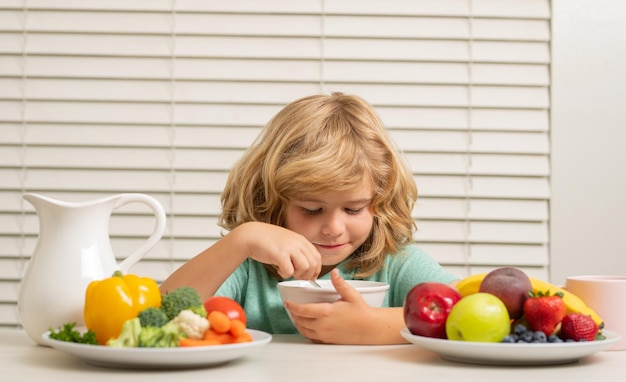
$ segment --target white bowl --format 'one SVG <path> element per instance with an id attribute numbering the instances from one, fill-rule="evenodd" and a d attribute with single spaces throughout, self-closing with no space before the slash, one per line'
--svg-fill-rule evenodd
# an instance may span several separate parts
<path id="1" fill-rule="evenodd" d="M 277 286 L 280 294 L 283 301 L 287 300 L 302 304 L 311 303 L 334 302 L 342 297 L 336 291 L 330 280 L 316 280 L 322 288 L 318 288 L 312 285 L 308 281 L 302 280 L 280 281 Z M 373 307 L 381 307 L 389 288 L 389 284 L 382 282 L 359 280 L 344 280 L 357 290 L 368 304 Z"/>

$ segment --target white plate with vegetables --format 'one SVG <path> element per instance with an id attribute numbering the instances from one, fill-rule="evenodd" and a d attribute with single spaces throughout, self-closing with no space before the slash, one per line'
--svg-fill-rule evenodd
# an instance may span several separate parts
<path id="1" fill-rule="evenodd" d="M 43 342 L 47 345 L 79 358 L 90 364 L 100 366 L 120 368 L 155 369 L 195 368 L 217 366 L 247 355 L 271 342 L 272 336 L 266 332 L 249 329 L 247 331 L 251 334 L 253 341 L 249 342 L 209 346 L 162 348 L 116 348 L 105 346 L 76 343 L 51 339 L 49 330 L 42 335 Z M 79 332 L 86 329 L 78 327 Z"/>

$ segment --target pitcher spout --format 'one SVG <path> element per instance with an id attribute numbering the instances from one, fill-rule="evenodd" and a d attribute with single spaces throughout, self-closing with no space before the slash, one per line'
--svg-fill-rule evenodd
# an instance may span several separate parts
<path id="1" fill-rule="evenodd" d="M 50 205 L 55 205 L 63 207 L 69 207 L 73 204 L 71 203 L 54 199 L 53 198 L 36 193 L 26 193 L 23 195 L 23 199 L 29 202 L 35 209 L 39 211 L 43 206 Z"/>
<path id="2" fill-rule="evenodd" d="M 49 198 L 39 194 L 35 193 L 27 193 L 23 195 L 23 198 L 36 208 L 42 202 L 49 202 Z"/>

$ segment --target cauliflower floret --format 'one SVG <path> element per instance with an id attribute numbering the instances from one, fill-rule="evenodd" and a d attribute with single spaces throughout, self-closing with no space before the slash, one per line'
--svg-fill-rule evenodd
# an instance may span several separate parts
<path id="1" fill-rule="evenodd" d="M 179 326 L 181 330 L 185 332 L 188 338 L 195 339 L 203 339 L 204 333 L 208 330 L 210 325 L 208 319 L 199 315 L 195 313 L 191 310 L 183 310 L 174 318 L 169 322 L 175 323 Z"/>

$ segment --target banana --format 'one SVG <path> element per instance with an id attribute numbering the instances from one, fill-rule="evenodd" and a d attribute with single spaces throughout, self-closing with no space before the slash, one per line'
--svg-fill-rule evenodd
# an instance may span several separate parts
<path id="1" fill-rule="evenodd" d="M 533 292 L 548 292 L 553 295 L 558 292 L 562 293 L 567 313 L 578 313 L 590 316 L 602 331 L 604 324 L 603 319 L 591 308 L 585 304 L 585 302 L 577 296 L 566 290 L 550 283 L 533 277 L 529 277 L 532 286 Z M 478 292 L 482 281 L 488 273 L 479 273 L 461 279 L 455 286 L 463 298 L 464 297 Z"/>
<path id="2" fill-rule="evenodd" d="M 463 297 L 479 292 L 479 288 L 482 281 L 487 274 L 488 273 L 481 273 L 479 274 L 474 274 L 460 280 L 455 286 L 461 295 Z"/>

